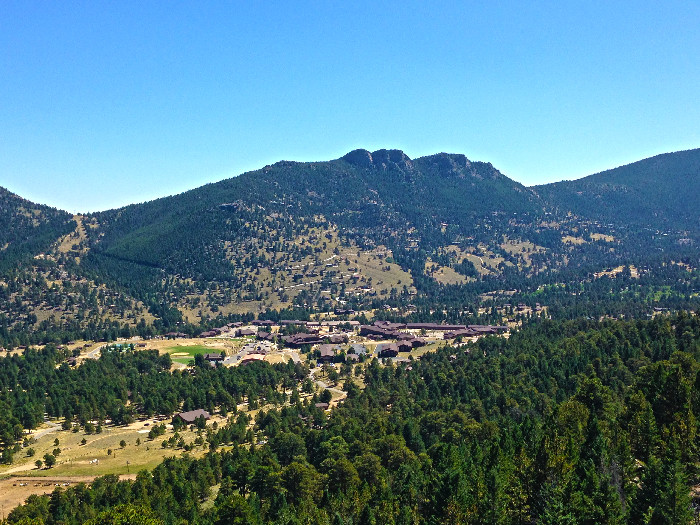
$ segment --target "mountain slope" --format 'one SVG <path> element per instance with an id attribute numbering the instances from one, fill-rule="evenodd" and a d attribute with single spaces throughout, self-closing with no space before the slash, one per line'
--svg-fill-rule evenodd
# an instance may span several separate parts
<path id="1" fill-rule="evenodd" d="M 501 314 L 516 301 L 559 305 L 558 315 L 615 315 L 622 309 L 641 316 L 662 299 L 666 308 L 697 303 L 698 182 L 699 150 L 664 155 L 575 181 L 527 188 L 503 175 L 489 163 L 472 162 L 463 155 L 443 153 L 412 159 L 399 150 L 355 150 L 334 161 L 302 163 L 285 161 L 173 196 L 103 212 L 77 216 L 31 203 L 0 189 L 0 344 L 14 345 L 34 341 L 105 337 L 159 330 L 182 329 L 188 322 L 198 326 L 219 315 L 245 315 L 299 307 L 305 315 L 336 310 L 416 309 L 417 319 L 502 322 Z M 598 300 L 616 294 L 614 302 Z"/>
<path id="2" fill-rule="evenodd" d="M 696 229 L 700 226 L 700 209 L 699 205 L 700 185 L 700 149 L 663 154 L 577 180 L 554 183 L 533 188 L 549 205 L 584 216 L 610 222 L 632 224 L 662 228 L 679 229 L 689 228 Z"/>
<path id="3" fill-rule="evenodd" d="M 60 236 L 70 231 L 75 227 L 70 214 L 50 207 L 33 203 L 3 188 L 0 188 L 0 270 L 5 270 L 13 267 L 20 261 L 40 253 L 45 250 Z"/>
<path id="4" fill-rule="evenodd" d="M 274 233 L 280 239 L 291 241 L 312 224 L 331 224 L 341 229 L 342 235 L 361 245 L 402 244 L 410 236 L 428 240 L 441 236 L 442 224 L 456 224 L 456 233 L 470 235 L 479 218 L 489 216 L 495 211 L 514 213 L 535 213 L 538 207 L 531 191 L 502 175 L 489 164 L 469 162 L 464 156 L 443 154 L 412 160 L 398 150 L 380 150 L 373 153 L 358 149 L 335 161 L 312 163 L 280 162 L 262 169 L 175 196 L 94 215 L 101 227 L 93 235 L 92 253 L 197 278 L 224 279 L 231 277 L 230 247 L 250 238 Z"/>

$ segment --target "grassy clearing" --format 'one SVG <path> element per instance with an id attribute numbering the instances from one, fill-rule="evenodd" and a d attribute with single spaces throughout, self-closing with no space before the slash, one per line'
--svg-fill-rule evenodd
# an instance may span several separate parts
<path id="1" fill-rule="evenodd" d="M 414 357 L 414 359 L 420 358 L 424 354 L 436 351 L 440 347 L 444 346 L 445 342 L 439 341 L 427 344 L 424 346 L 412 349 L 409 353 L 410 356 Z"/>
<path id="2" fill-rule="evenodd" d="M 504 242 L 499 246 L 505 251 L 511 255 L 520 259 L 518 266 L 523 267 L 529 267 L 532 265 L 531 258 L 531 254 L 537 254 L 544 253 L 547 251 L 544 247 L 536 245 L 528 241 L 517 240 L 509 239 L 504 235 Z"/>
<path id="3" fill-rule="evenodd" d="M 166 353 L 170 354 L 173 362 L 184 364 L 188 364 L 197 355 L 208 353 L 217 353 L 210 347 L 199 344 L 194 344 L 192 345 L 178 345 L 166 349 Z"/>
<path id="4" fill-rule="evenodd" d="M 441 266 L 433 262 L 428 259 L 425 264 L 425 271 L 426 275 L 430 276 L 438 282 L 442 284 L 450 285 L 453 284 L 464 284 L 470 280 L 468 278 L 449 267 Z"/>
<path id="5" fill-rule="evenodd" d="M 463 257 L 470 261 L 474 266 L 477 272 L 478 273 L 483 276 L 491 273 L 484 261 L 482 257 L 471 254 L 467 254 Z"/>
<path id="6" fill-rule="evenodd" d="M 51 494 L 57 486 L 65 487 L 79 483 L 89 483 L 94 480 L 94 476 L 67 477 L 58 477 L 54 476 L 38 479 L 24 476 L 0 480 L 0 507 L 3 517 L 11 510 L 15 507 L 23 503 L 31 495 Z M 134 474 L 123 476 L 120 479 L 131 478 L 135 478 Z"/>
<path id="7" fill-rule="evenodd" d="M 148 440 L 148 432 L 155 423 L 150 420 L 137 422 L 131 425 L 120 427 L 105 426 L 100 434 L 87 435 L 83 432 L 76 432 L 60 430 L 45 435 L 16 455 L 14 464 L 0 468 L 0 476 L 8 475 L 40 477 L 85 476 L 98 476 L 108 474 L 132 474 L 143 469 L 151 469 L 160 464 L 165 457 L 181 455 L 185 450 L 173 448 L 162 448 L 162 442 L 174 435 L 173 430 L 167 430 L 165 434 L 152 440 Z M 45 454 L 52 453 L 55 448 L 61 448 L 55 467 L 38 469 L 35 464 L 37 459 L 43 460 Z M 179 433 L 186 443 L 192 443 L 198 435 L 188 429 Z M 205 447 L 196 447 L 189 454 L 199 455 L 205 452 Z M 31 457 L 26 453 L 32 447 L 36 453 Z M 126 443 L 125 447 L 120 446 L 121 441 Z M 59 439 L 59 444 L 55 445 L 55 439 Z"/>
<path id="8" fill-rule="evenodd" d="M 594 241 L 599 241 L 601 240 L 607 242 L 614 242 L 615 238 L 612 236 L 604 234 L 597 233 L 594 233 L 590 234 L 590 239 Z"/>

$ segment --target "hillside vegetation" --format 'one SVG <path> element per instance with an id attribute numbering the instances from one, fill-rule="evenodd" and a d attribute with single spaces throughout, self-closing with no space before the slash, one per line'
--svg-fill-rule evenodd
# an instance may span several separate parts
<path id="1" fill-rule="evenodd" d="M 698 484 L 697 442 L 700 407 L 700 317 L 683 315 L 649 321 L 536 322 L 507 339 L 490 337 L 462 349 L 446 348 L 404 365 L 371 361 L 341 373 L 348 399 L 329 414 L 315 406 L 316 397 L 300 401 L 304 370 L 299 366 L 257 363 L 241 369 L 213 368 L 202 362 L 189 374 L 165 374 L 163 358 L 148 352 L 107 354 L 84 370 L 54 369 L 60 355 L 50 348 L 14 361 L 18 371 L 0 378 L 13 392 L 9 399 L 20 398 L 16 386 L 32 380 L 46 386 L 49 397 L 37 395 L 31 413 L 47 410 L 79 422 L 101 413 L 117 418 L 154 410 L 169 410 L 181 399 L 186 406 L 236 407 L 237 397 L 247 393 L 250 404 L 264 398 L 270 404 L 251 419 L 245 414 L 233 414 L 218 428 L 208 427 L 195 445 L 208 444 L 210 452 L 200 459 L 187 455 L 169 458 L 151 472 L 141 471 L 134 480 L 120 480 L 114 475 L 99 478 L 89 487 L 56 488 L 50 496 L 34 496 L 8 515 L 8 523 L 134 523 L 133 515 L 148 516 L 148 523 L 230 524 L 443 523 L 482 524 L 689 524 L 694 517 L 689 486 Z M 126 387 L 134 400 L 129 411 L 118 408 Z M 13 403 L 5 416 L 23 418 L 22 403 Z M 58 402 L 55 393 L 72 391 L 71 402 Z M 358 388 L 351 376 L 362 375 L 365 389 Z M 84 392 L 74 383 L 77 376 L 84 378 Z M 91 395 L 95 388 L 108 394 L 104 397 Z M 122 368 L 127 374 L 109 373 Z"/>
<path id="2" fill-rule="evenodd" d="M 177 195 L 109 211 L 77 216 L 32 204 L 3 190 L 0 272 L 0 343 L 7 346 L 81 338 L 114 337 L 178 329 L 190 331 L 245 314 L 261 315 L 283 311 L 289 316 L 345 310 L 370 312 L 390 309 L 393 315 L 415 315 L 456 322 L 501 322 L 509 303 L 562 305 L 575 296 L 579 315 L 645 315 L 655 308 L 684 308 L 697 302 L 698 209 L 694 199 L 699 182 L 700 150 L 663 155 L 576 181 L 526 188 L 505 176 L 489 163 L 473 162 L 462 155 L 442 153 L 412 160 L 399 150 L 356 150 L 335 161 L 307 163 L 282 162 Z M 634 280 L 625 279 L 631 272 L 609 273 L 608 269 L 634 267 Z M 598 292 L 610 299 L 601 304 Z"/>
<path id="3" fill-rule="evenodd" d="M 608 222 L 625 222 L 636 226 L 674 229 L 685 228 L 697 230 L 699 226 L 698 199 L 700 192 L 700 149 L 660 155 L 573 181 L 565 181 L 533 188 L 547 203 L 563 211 L 571 211 L 577 214 Z"/>

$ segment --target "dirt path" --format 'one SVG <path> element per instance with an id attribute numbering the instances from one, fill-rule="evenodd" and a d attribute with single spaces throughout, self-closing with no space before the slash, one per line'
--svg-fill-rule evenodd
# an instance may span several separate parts
<path id="1" fill-rule="evenodd" d="M 32 435 L 37 440 L 45 435 L 61 430 L 61 425 L 50 421 L 45 421 L 45 424 L 49 425 L 49 428 L 42 430 Z"/>

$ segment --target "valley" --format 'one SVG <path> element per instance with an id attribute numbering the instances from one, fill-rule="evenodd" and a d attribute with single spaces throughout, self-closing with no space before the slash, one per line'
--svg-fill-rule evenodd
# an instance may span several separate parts
<path id="1" fill-rule="evenodd" d="M 580 523 L 596 522 L 595 513 L 618 516 L 618 522 L 637 523 L 654 500 L 644 492 L 661 472 L 678 482 L 653 489 L 688 506 L 687 485 L 699 481 L 696 458 L 697 384 L 700 219 L 693 199 L 650 197 L 655 179 L 691 192 L 699 177 L 700 150 L 646 160 L 577 181 L 525 188 L 488 164 L 445 153 L 411 160 L 399 150 L 355 151 L 331 162 L 283 162 L 170 197 L 97 213 L 71 214 L 41 206 L 1 190 L 0 313 L 0 485 L 10 524 L 41 517 L 42 523 L 81 523 L 98 515 L 145 505 L 168 523 L 227 523 L 237 515 L 247 522 L 281 523 L 293 514 L 316 524 L 341 515 L 354 523 L 376 523 L 378 518 L 408 523 L 428 514 L 442 522 L 527 523 L 566 506 Z M 599 499 L 581 504 L 594 486 Z"/>

